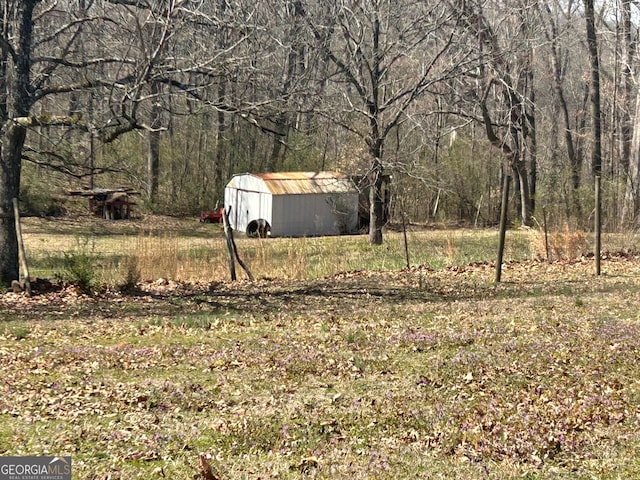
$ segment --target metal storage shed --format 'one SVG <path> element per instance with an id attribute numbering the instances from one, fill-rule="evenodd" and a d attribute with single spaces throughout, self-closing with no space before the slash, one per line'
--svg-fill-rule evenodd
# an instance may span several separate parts
<path id="1" fill-rule="evenodd" d="M 335 172 L 282 172 L 284 173 L 239 174 L 232 177 L 225 189 L 225 208 L 230 211 L 230 222 L 233 229 L 255 236 L 289 236 L 293 237 L 308 236 L 333 235 L 356 232 L 358 227 L 358 206 L 359 192 L 349 177 Z"/>

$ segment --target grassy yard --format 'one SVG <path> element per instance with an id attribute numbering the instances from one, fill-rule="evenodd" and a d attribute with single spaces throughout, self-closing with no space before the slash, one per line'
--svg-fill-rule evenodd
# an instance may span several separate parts
<path id="1" fill-rule="evenodd" d="M 621 479 L 640 478 L 640 262 L 632 238 L 609 238 L 603 243 L 617 253 L 623 245 L 632 250 L 604 257 L 601 278 L 593 275 L 593 260 L 585 257 L 548 263 L 531 259 L 540 243 L 535 232 L 510 232 L 503 284 L 494 286 L 492 256 L 497 235 L 494 231 L 414 231 L 409 233 L 410 269 L 405 267 L 403 236 L 391 232 L 382 248 L 369 247 L 365 238 L 238 240 L 240 253 L 260 280 L 229 283 L 218 226 L 185 223 L 144 226 L 120 224 L 116 229 L 37 221 L 25 224 L 25 240 L 35 269 L 58 268 L 63 257 L 86 255 L 98 264 L 93 282 L 119 277 L 121 265 L 134 265 L 140 278 L 135 290 L 125 294 L 116 288 L 99 288 L 89 295 L 66 283 L 28 298 L 19 293 L 0 293 L 0 374 L 3 379 L 0 401 L 0 455 L 72 455 L 75 479 L 264 479 L 268 478 L 431 479 Z M 164 271 L 154 270 L 153 250 L 165 252 Z M 205 476 L 200 457 L 212 466 Z"/>
<path id="2" fill-rule="evenodd" d="M 221 281 L 229 278 L 226 248 L 221 225 L 201 224 L 193 219 L 177 219 L 162 217 L 149 217 L 141 220 L 110 222 L 88 217 L 49 220 L 30 217 L 24 221 L 25 243 L 32 276 L 50 277 L 65 276 L 65 270 L 76 260 L 90 260 L 93 279 L 98 284 L 117 284 L 129 275 L 128 269 L 135 267 L 140 280 L 165 278 L 180 281 Z M 405 268 L 407 263 L 404 234 L 390 230 L 385 236 L 385 244 L 380 248 L 368 244 L 366 235 L 307 238 L 248 239 L 241 232 L 235 235 L 241 257 L 248 264 L 256 278 L 281 279 L 318 279 L 341 272 L 361 270 L 387 271 Z M 414 228 L 408 231 L 406 238 L 410 264 L 434 268 L 488 261 L 495 259 L 498 237 L 498 230 L 446 229 Z M 509 232 L 505 255 L 505 261 L 521 261 L 536 255 L 546 257 L 543 235 L 533 230 L 518 230 Z M 563 235 L 559 238 L 549 237 L 548 242 L 551 255 L 559 249 L 566 250 L 570 257 L 576 257 L 589 250 L 587 235 Z M 634 236 L 612 236 L 604 242 L 613 250 L 640 244 Z"/>

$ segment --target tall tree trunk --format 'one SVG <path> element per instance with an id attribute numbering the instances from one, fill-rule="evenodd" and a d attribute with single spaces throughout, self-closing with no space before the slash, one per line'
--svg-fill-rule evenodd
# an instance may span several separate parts
<path id="1" fill-rule="evenodd" d="M 217 200 L 224 200 L 224 191 L 226 179 L 228 158 L 228 143 L 227 134 L 228 128 L 226 115 L 220 108 L 217 113 L 216 151 L 214 171 L 214 192 Z M 218 95 L 220 104 L 226 102 L 226 79 L 221 79 L 218 88 Z"/>
<path id="2" fill-rule="evenodd" d="M 382 78 L 380 40 L 381 33 L 379 12 L 375 11 L 372 36 L 373 66 L 370 77 L 372 97 L 367 103 L 370 116 L 370 148 L 372 160 L 371 169 L 369 236 L 369 242 L 373 245 L 379 245 L 383 243 L 383 235 L 382 230 L 384 222 L 383 213 L 383 168 L 382 157 L 384 149 L 384 140 L 381 136 L 380 123 L 382 113 L 379 108 L 382 94 L 380 84 Z"/>
<path id="3" fill-rule="evenodd" d="M 150 124 L 151 129 L 148 133 L 148 150 L 147 173 L 147 192 L 149 201 L 152 206 L 157 203 L 159 180 L 160 170 L 160 139 L 161 116 L 162 112 L 158 97 L 160 93 L 160 84 L 156 82 L 151 82 L 151 89 L 152 103 Z"/>
<path id="4" fill-rule="evenodd" d="M 635 116 L 633 121 L 630 114 L 632 107 L 633 97 L 632 93 L 633 79 L 631 67 L 633 60 L 635 48 L 631 28 L 631 21 L 630 0 L 622 0 L 623 32 L 623 40 L 625 59 L 623 70 L 623 80 L 625 104 L 622 110 L 622 164 L 623 172 L 626 176 L 626 182 L 625 199 L 622 214 L 622 221 L 637 225 L 640 213 L 640 90 L 638 90 L 635 100 Z"/>
<path id="5" fill-rule="evenodd" d="M 198 130 L 198 140 L 196 154 L 197 160 L 195 172 L 201 172 L 198 179 L 198 194 L 196 199 L 198 207 L 211 203 L 207 194 L 210 189 L 210 183 L 211 175 L 215 170 L 215 166 L 210 164 L 211 155 L 209 143 L 209 133 L 212 128 L 211 112 L 206 112 L 202 115 L 203 121 Z M 189 202 L 189 208 L 196 206 Z M 209 208 L 213 207 L 212 203 Z"/>
<path id="6" fill-rule="evenodd" d="M 514 119 L 518 136 L 514 141 L 514 152 L 517 157 L 516 168 L 518 172 L 518 182 L 520 186 L 521 204 L 521 221 L 523 226 L 530 226 L 534 213 L 535 185 L 536 175 L 534 126 L 535 122 L 535 96 L 533 78 L 534 49 L 528 49 L 523 55 L 521 67 L 517 79 L 517 90 L 520 94 L 511 94 L 511 100 L 512 106 L 518 114 Z M 524 36 L 528 36 L 526 22 L 522 22 L 521 27 Z"/>
<path id="7" fill-rule="evenodd" d="M 511 142 L 512 147 L 510 157 L 513 169 L 516 175 L 517 185 L 517 189 L 519 197 L 520 218 L 523 226 L 529 226 L 533 215 L 532 206 L 531 186 L 529 182 L 530 178 L 530 173 L 526 161 L 526 151 L 529 129 L 527 114 L 526 109 L 520 97 L 513 93 L 508 92 L 509 103 L 512 114 L 512 124 L 510 128 Z"/>
<path id="8" fill-rule="evenodd" d="M 601 175 L 602 165 L 601 115 L 599 64 L 598 49 L 595 21 L 594 0 L 584 0 L 585 9 L 586 29 L 587 40 L 590 60 L 590 88 L 592 141 L 591 164 L 592 173 L 596 176 Z"/>
<path id="9" fill-rule="evenodd" d="M 2 149 L 0 171 L 0 245 L 5 245 L 5 248 L 0 250 L 0 285 L 9 285 L 12 280 L 19 280 L 19 263 L 18 244 L 15 227 L 15 221 L 13 213 L 13 198 L 19 198 L 20 175 L 22 150 L 26 135 L 26 129 L 21 126 L 11 124 L 10 120 L 5 122 L 2 137 Z"/>
<path id="10" fill-rule="evenodd" d="M 369 242 L 373 245 L 379 245 L 383 243 L 383 238 L 382 229 L 384 225 L 384 210 L 383 187 L 384 183 L 383 172 L 383 166 L 380 158 L 378 157 L 373 159 L 370 175 L 369 199 L 370 203 L 369 222 Z"/>
<path id="11" fill-rule="evenodd" d="M 515 170 L 517 173 L 518 185 L 519 187 L 521 222 L 523 226 L 528 226 L 531 224 L 532 212 L 531 208 L 532 202 L 529 178 L 529 172 L 526 166 L 525 161 L 521 154 L 517 154 L 518 158 L 515 162 Z"/>
<path id="12" fill-rule="evenodd" d="M 287 117 L 283 112 L 277 116 L 275 122 L 272 149 L 266 165 L 266 171 L 271 172 L 277 171 L 282 163 L 284 158 L 284 142 L 287 136 L 289 128 L 289 121 Z"/>
<path id="13" fill-rule="evenodd" d="M 534 215 L 536 211 L 537 175 L 538 171 L 537 143 L 536 112 L 536 93 L 534 83 L 534 76 L 533 69 L 530 69 L 529 74 L 530 75 L 529 82 L 530 89 L 529 98 L 531 102 L 531 111 L 526 114 L 528 127 L 528 136 L 530 141 L 529 146 L 529 176 L 530 198 L 530 210 Z"/>
<path id="14" fill-rule="evenodd" d="M 627 174 L 631 155 L 631 148 L 633 131 L 631 117 L 631 112 L 633 101 L 633 74 L 632 69 L 635 47 L 635 43 L 633 39 L 631 17 L 631 0 L 621 0 L 622 12 L 622 16 L 623 56 L 623 70 L 622 74 L 623 90 L 623 105 L 621 111 L 621 165 L 623 174 Z"/>
<path id="15" fill-rule="evenodd" d="M 635 122 L 633 132 L 629 166 L 627 178 L 625 198 L 625 204 L 623 214 L 623 220 L 636 226 L 640 213 L 640 90 L 638 90 L 636 101 Z"/>
<path id="16" fill-rule="evenodd" d="M 580 175 L 582 167 L 582 156 L 576 151 L 570 117 L 568 104 L 564 93 L 563 82 L 563 74 L 561 64 L 557 30 L 554 23 L 552 29 L 553 33 L 551 39 L 551 52 L 550 57 L 553 73 L 553 89 L 562 118 L 564 134 L 565 146 L 571 172 L 571 183 L 572 187 L 571 200 L 573 213 L 579 218 L 581 215 L 581 207 L 578 196 L 578 190 L 580 186 Z"/>
<path id="17" fill-rule="evenodd" d="M 32 107 L 33 98 L 31 94 L 30 76 L 31 60 L 31 49 L 33 25 L 32 21 L 33 13 L 37 0 L 24 0 L 17 3 L 15 17 L 18 22 L 16 55 L 12 58 L 15 62 L 15 72 L 9 76 L 9 56 L 6 48 L 2 48 L 2 62 L 0 71 L 2 88 L 0 106 L 2 117 L 2 127 L 0 131 L 0 247 L 0 281 L 0 285 L 9 285 L 11 281 L 19 279 L 19 260 L 18 245 L 13 210 L 13 198 L 19 198 L 22 154 L 26 136 L 26 128 L 13 121 L 13 117 L 24 117 L 28 115 Z M 6 27 L 9 19 L 5 18 L 3 23 Z M 5 10 L 4 15 L 10 14 Z"/>

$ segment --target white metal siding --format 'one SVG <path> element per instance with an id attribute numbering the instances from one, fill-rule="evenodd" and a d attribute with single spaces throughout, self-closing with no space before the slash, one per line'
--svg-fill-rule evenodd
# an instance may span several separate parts
<path id="1" fill-rule="evenodd" d="M 286 209 L 286 205 L 292 201 L 291 196 L 289 195 L 277 195 L 272 197 L 272 221 L 270 222 L 271 228 L 271 236 L 294 236 L 289 232 L 289 228 L 287 222 Z"/>
<path id="2" fill-rule="evenodd" d="M 253 220 L 264 219 L 271 225 L 271 236 L 307 236 L 330 235 L 356 232 L 358 220 L 358 195 L 357 191 L 328 193 L 272 194 L 264 180 L 252 174 L 234 175 L 225 189 L 225 208 L 231 207 L 231 224 L 235 230 L 245 232 L 248 224 Z"/>
<path id="3" fill-rule="evenodd" d="M 237 193 L 236 189 L 226 185 L 224 193 L 224 206 L 225 210 L 229 211 L 229 206 L 231 209 L 229 215 L 229 219 L 232 227 L 235 228 L 237 223 L 236 218 Z"/>
<path id="4" fill-rule="evenodd" d="M 244 174 L 240 175 L 236 175 L 229 181 L 228 186 L 236 189 L 250 191 L 266 193 L 270 193 L 264 181 L 260 178 L 256 176 L 249 174 Z"/>
<path id="5" fill-rule="evenodd" d="M 273 203 L 273 211 L 272 236 L 303 236 L 334 235 L 355 231 L 357 227 L 358 194 L 300 194 L 298 195 L 275 195 Z"/>
<path id="6" fill-rule="evenodd" d="M 225 189 L 225 208 L 231 207 L 230 222 L 233 229 L 241 232 L 245 232 L 249 223 L 254 220 L 263 219 L 271 224 L 272 220 L 272 195 L 269 193 L 258 192 L 254 190 L 243 190 L 228 186 Z"/>
<path id="7" fill-rule="evenodd" d="M 272 205 L 273 201 L 273 195 L 269 193 L 261 193 L 260 203 L 259 210 L 259 218 L 266 220 L 270 226 L 272 223 L 272 217 L 273 209 Z"/>

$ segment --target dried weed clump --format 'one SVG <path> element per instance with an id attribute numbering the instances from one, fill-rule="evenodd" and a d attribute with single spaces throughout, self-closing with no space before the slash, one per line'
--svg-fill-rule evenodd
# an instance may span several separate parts
<path id="1" fill-rule="evenodd" d="M 571 227 L 565 224 L 561 229 L 546 233 L 541 229 L 536 232 L 531 238 L 531 250 L 532 254 L 535 259 L 545 259 L 549 261 L 572 260 L 582 257 L 585 253 L 589 251 L 589 245 L 586 237 L 585 232 Z"/>

